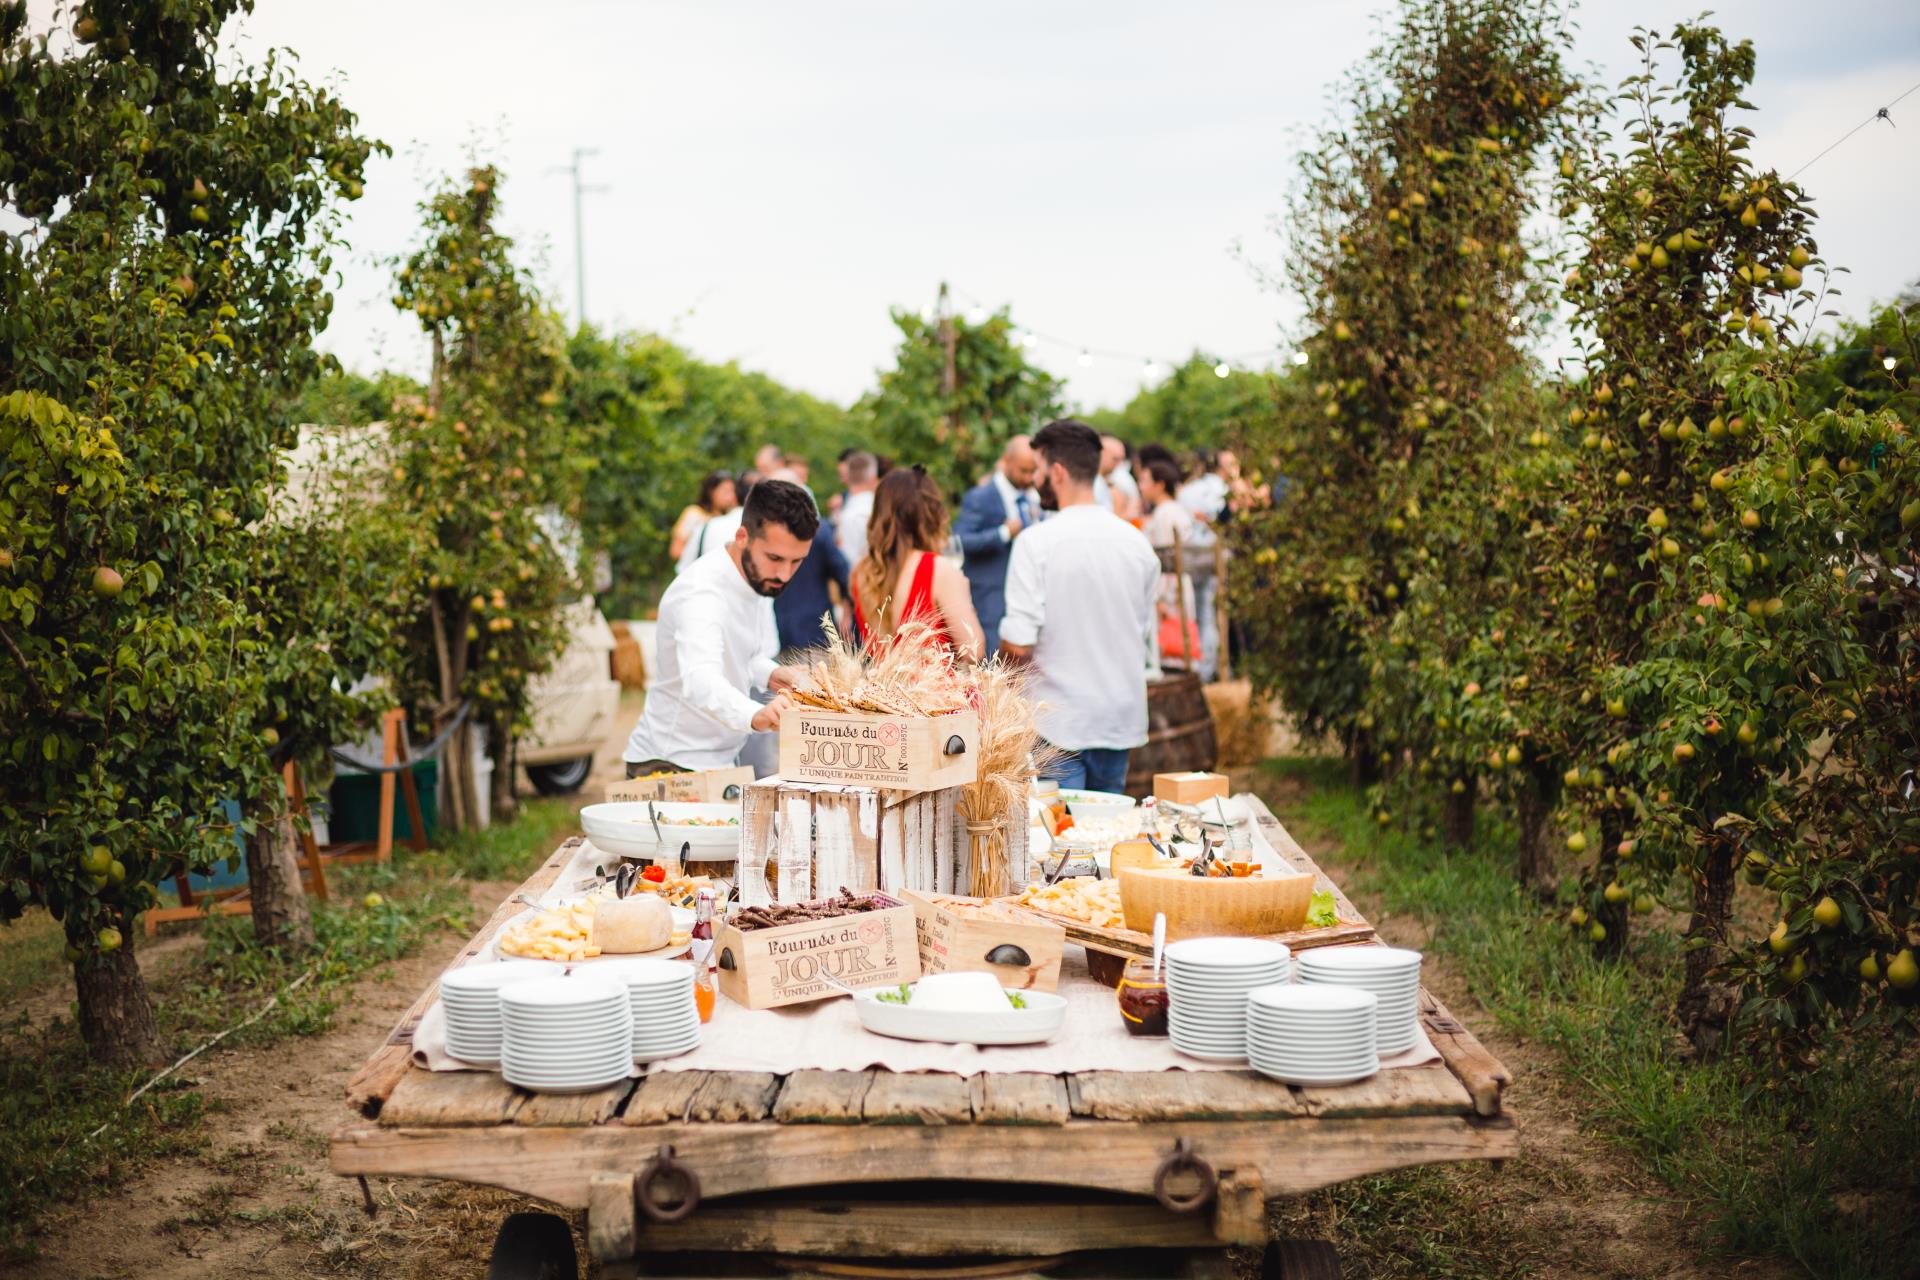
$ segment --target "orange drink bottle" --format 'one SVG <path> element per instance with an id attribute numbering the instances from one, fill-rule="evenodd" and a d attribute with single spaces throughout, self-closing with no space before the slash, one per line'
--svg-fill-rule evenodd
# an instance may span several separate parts
<path id="1" fill-rule="evenodd" d="M 696 918 L 691 930 L 691 957 L 695 970 L 694 996 L 701 1023 L 711 1020 L 715 1002 L 715 893 L 710 887 L 703 887 L 698 892 L 696 903 Z"/>

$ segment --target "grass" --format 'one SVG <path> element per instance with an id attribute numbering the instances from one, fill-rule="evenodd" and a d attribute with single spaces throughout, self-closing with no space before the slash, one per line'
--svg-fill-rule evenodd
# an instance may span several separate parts
<path id="1" fill-rule="evenodd" d="M 264 1018 L 222 1041 L 221 1048 L 266 1045 L 285 1038 L 323 1034 L 357 983 L 447 930 L 469 930 L 468 882 L 524 877 L 574 825 L 577 806 L 570 799 L 529 800 L 514 823 L 444 838 L 423 855 L 402 849 L 388 865 L 329 869 L 330 902 L 313 904 L 318 948 L 309 956 L 290 958 L 254 946 L 248 916 L 217 916 L 202 922 L 200 948 L 147 975 L 169 1061 L 259 1009 L 278 991 L 281 1000 Z M 0 1266 L 33 1256 L 38 1223 L 61 1202 L 97 1195 L 124 1181 L 154 1158 L 198 1153 L 204 1149 L 206 1102 L 185 1078 L 171 1078 L 127 1108 L 123 1100 L 151 1074 L 90 1068 L 70 1013 L 36 1024 L 21 1010 L 0 1033 L 0 1193 Z M 15 1010 L 29 991 L 69 983 L 58 926 L 42 914 L 0 930 L 0 997 Z M 198 1205 L 181 1221 L 188 1226 L 218 1218 L 217 1205 Z M 298 988 L 282 992 L 303 973 L 309 975 Z"/>
<path id="2" fill-rule="evenodd" d="M 1831 1044 L 1815 1067 L 1791 1079 L 1778 1075 L 1770 1062 L 1737 1054 L 1701 1062 L 1688 1055 L 1669 1017 L 1680 974 L 1679 940 L 1669 931 L 1639 931 L 1625 963 L 1605 964 L 1517 888 L 1508 831 L 1483 831 L 1474 848 L 1454 854 L 1400 832 L 1381 832 L 1361 793 L 1347 785 L 1338 761 L 1269 761 L 1270 775 L 1306 783 L 1309 791 L 1284 815 L 1298 836 L 1332 838 L 1345 846 L 1351 888 L 1377 896 L 1388 911 L 1419 917 L 1431 933 L 1427 951 L 1446 958 L 1501 1027 L 1547 1048 L 1593 1133 L 1668 1187 L 1689 1210 L 1702 1246 L 1727 1255 L 1783 1259 L 1814 1276 L 1869 1280 L 1920 1272 L 1920 1092 L 1899 1046 L 1859 1043 Z M 1393 1274 L 1473 1274 L 1433 1266 Z"/>

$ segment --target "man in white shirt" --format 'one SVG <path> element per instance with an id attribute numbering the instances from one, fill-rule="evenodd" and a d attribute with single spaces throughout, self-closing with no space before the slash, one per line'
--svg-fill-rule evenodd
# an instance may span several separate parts
<path id="1" fill-rule="evenodd" d="M 642 712 L 623 755 L 629 777 L 661 772 L 700 770 L 734 765 L 751 733 L 776 730 L 787 702 L 782 691 L 796 683 L 798 671 L 775 664 L 778 641 L 772 602 L 809 553 L 819 520 L 812 498 L 799 485 L 767 480 L 755 486 L 743 508 L 743 523 L 723 552 L 699 557 L 665 592 L 658 611 L 656 671 Z M 755 689 L 771 690 L 776 696 L 764 706 L 752 696 Z"/>
<path id="2" fill-rule="evenodd" d="M 835 531 L 838 543 L 849 564 L 857 568 L 866 555 L 868 541 L 867 535 L 879 479 L 878 460 L 871 452 L 858 451 L 848 457 L 845 464 L 847 490 L 835 522 Z"/>
<path id="3" fill-rule="evenodd" d="M 1118 516 L 1131 522 L 1142 514 L 1141 499 L 1136 480 L 1132 474 L 1128 446 L 1116 436 L 1106 435 L 1101 437 L 1100 477 L 1109 490 L 1110 496 L 1105 503 Z"/>
<path id="4" fill-rule="evenodd" d="M 1000 652 L 1006 662 L 1031 665 L 1029 695 L 1042 704 L 1039 728 L 1048 742 L 1068 754 L 1052 772 L 1063 788 L 1122 791 L 1131 749 L 1146 743 L 1148 732 L 1146 684 L 1155 667 L 1156 599 L 1161 565 L 1142 533 L 1097 503 L 1093 493 L 1102 451 L 1099 436 L 1083 423 L 1062 419 L 1048 424 L 1031 441 L 1039 462 L 1039 491 L 1042 507 L 1056 514 L 1024 531 L 1013 543 L 1006 590 L 1006 613 L 1000 628 Z"/>
<path id="5" fill-rule="evenodd" d="M 1217 523 L 1225 510 L 1229 494 L 1228 476 L 1237 468 L 1237 459 L 1231 450 L 1222 450 L 1216 455 L 1202 450 L 1203 469 L 1177 490 L 1177 500 L 1204 522 Z"/>

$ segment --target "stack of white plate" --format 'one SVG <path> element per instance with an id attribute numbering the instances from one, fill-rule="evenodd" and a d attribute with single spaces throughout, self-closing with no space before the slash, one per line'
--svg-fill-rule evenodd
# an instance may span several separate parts
<path id="1" fill-rule="evenodd" d="M 1170 1038 L 1177 1051 L 1208 1061 L 1244 1061 L 1247 1055 L 1247 996 L 1254 990 L 1290 980 L 1290 950 L 1282 944 L 1254 938 L 1216 937 L 1181 940 L 1168 946 L 1165 953 Z"/>
<path id="2" fill-rule="evenodd" d="M 459 1060 L 476 1065 L 491 1066 L 498 1064 L 501 1052 L 502 1020 L 498 992 L 506 984 L 526 981 L 539 971 L 516 965 L 475 963 L 466 965 L 442 975 L 438 986 L 446 1021 L 448 1053 Z"/>
<path id="3" fill-rule="evenodd" d="M 534 979 L 502 987 L 499 998 L 503 1023 L 501 1069 L 506 1082 L 528 1090 L 561 1093 L 588 1092 L 614 1084 L 631 1074 L 633 1059 L 631 998 L 625 985 L 591 976 L 570 975 Z"/>
<path id="4" fill-rule="evenodd" d="M 676 960 L 636 958 L 611 961 L 596 967 L 592 976 L 624 983 L 629 991 L 633 1030 L 633 1058 L 642 1062 L 670 1057 L 690 1051 L 699 1044 L 701 1026 L 693 994 L 694 972 L 692 964 Z"/>
<path id="5" fill-rule="evenodd" d="M 1354 945 L 1318 948 L 1302 953 L 1298 960 L 1299 979 L 1302 983 L 1346 986 L 1370 991 L 1378 997 L 1378 1048 L 1381 1055 L 1389 1058 L 1413 1048 L 1418 1036 L 1418 998 L 1422 954 L 1416 951 L 1374 945 Z"/>
<path id="6" fill-rule="evenodd" d="M 1251 1065 L 1262 1074 L 1293 1085 L 1334 1085 L 1366 1078 L 1380 1070 L 1376 1026 L 1377 999 L 1371 992 L 1350 987 L 1277 984 L 1252 993 L 1248 1001 L 1247 1049 Z"/>

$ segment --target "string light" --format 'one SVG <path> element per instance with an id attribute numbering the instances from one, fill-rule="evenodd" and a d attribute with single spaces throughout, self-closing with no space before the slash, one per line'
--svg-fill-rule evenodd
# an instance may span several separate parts
<path id="1" fill-rule="evenodd" d="M 1078 362 L 1081 367 L 1091 367 L 1094 362 L 1093 357 L 1088 350 L 1083 349 L 1078 358 Z"/>
<path id="2" fill-rule="evenodd" d="M 984 323 L 988 315 L 983 307 L 975 306 L 968 312 L 967 319 L 968 323 L 976 326 Z"/>
<path id="3" fill-rule="evenodd" d="M 1152 358 L 1148 358 L 1143 361 L 1142 372 L 1143 379 L 1152 379 L 1157 374 L 1157 364 Z"/>
<path id="4" fill-rule="evenodd" d="M 1216 377 L 1222 379 L 1229 377 L 1231 370 L 1230 364 L 1226 361 L 1222 361 L 1214 367 L 1214 372 Z"/>
<path id="5" fill-rule="evenodd" d="M 1076 352 L 1078 367 L 1090 369 L 1098 358 L 1123 362 L 1139 360 L 1143 378 L 1152 379 L 1184 364 L 1183 359 L 1170 359 L 1150 354 L 1094 347 L 1071 342 L 1055 334 L 1042 334 L 1028 326 L 1014 330 L 1011 341 L 1015 346 L 1028 351 L 1035 350 L 1045 343 Z M 1269 367 L 1280 360 L 1280 352 L 1271 348 L 1262 348 L 1220 357 L 1215 368 L 1218 377 L 1228 378 L 1235 367 L 1246 369 Z M 989 313 L 985 303 L 956 287 L 953 291 L 968 306 L 966 317 L 970 323 L 980 324 Z M 1295 364 L 1306 363 L 1305 354 L 1296 352 L 1293 358 Z M 924 321 L 931 318 L 931 310 L 922 308 L 920 313 Z"/>
<path id="6" fill-rule="evenodd" d="M 1898 362 L 1896 356 L 1888 355 L 1882 361 L 1883 367 L 1886 371 L 1891 372 L 1896 368 Z"/>
<path id="7" fill-rule="evenodd" d="M 1295 351 L 1292 357 L 1292 363 L 1296 366 L 1305 366 L 1309 361 L 1309 356 L 1306 350 L 1303 349 Z"/>

